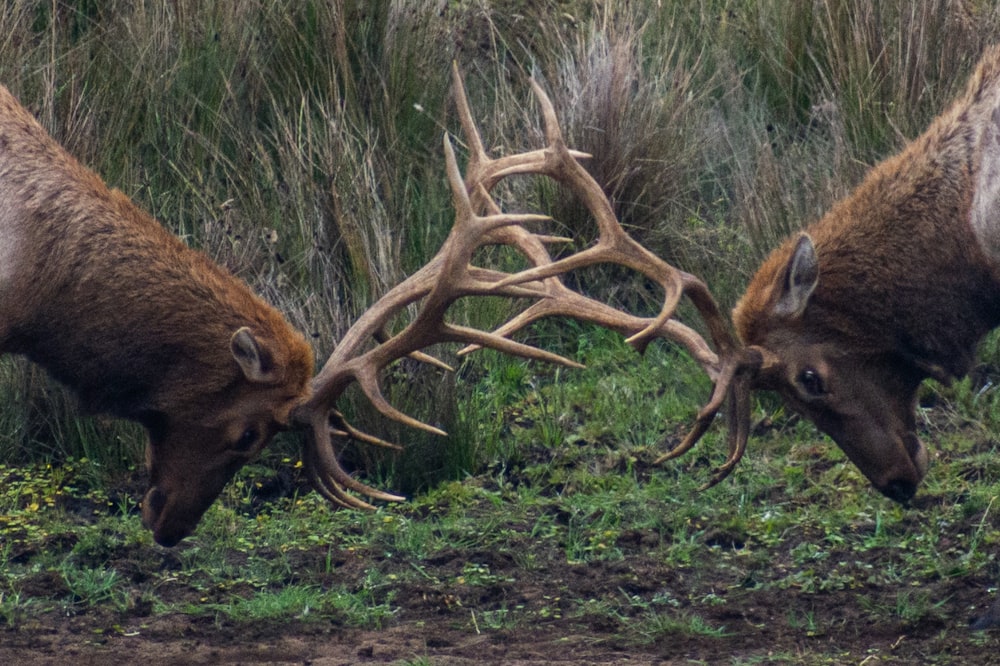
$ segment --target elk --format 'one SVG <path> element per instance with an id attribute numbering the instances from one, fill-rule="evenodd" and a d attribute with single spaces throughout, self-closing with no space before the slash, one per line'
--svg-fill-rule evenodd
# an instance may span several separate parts
<path id="1" fill-rule="evenodd" d="M 292 411 L 308 394 L 314 357 L 308 342 L 244 284 L 169 233 L 119 191 L 111 189 L 62 149 L 4 87 L 0 87 L 0 351 L 24 356 L 45 368 L 53 377 L 74 390 L 84 411 L 106 413 L 143 424 L 148 434 L 147 457 L 151 483 L 142 507 L 144 521 L 160 544 L 173 545 L 187 534 L 238 468 L 280 428 L 288 425 Z"/>
<path id="2" fill-rule="evenodd" d="M 464 353 L 483 346 L 529 358 L 576 366 L 570 359 L 509 339 L 511 334 L 543 316 L 571 316 L 623 332 L 640 351 L 656 338 L 672 339 L 685 347 L 723 387 L 694 427 L 703 432 L 726 396 L 740 394 L 734 402 L 749 412 L 745 380 L 733 382 L 735 341 L 710 294 L 699 280 L 670 266 L 630 238 L 616 220 L 610 202 L 579 162 L 587 155 L 567 149 L 551 102 L 536 83 L 531 82 L 545 122 L 546 147 L 493 160 L 484 151 L 456 66 L 454 74 L 457 107 L 470 153 L 463 178 L 447 133 L 443 145 L 456 214 L 453 229 L 437 255 L 428 264 L 388 292 L 351 327 L 314 378 L 312 350 L 303 337 L 241 281 L 180 240 L 62 149 L 4 87 L 0 92 L 0 352 L 23 355 L 75 392 L 83 409 L 136 421 L 146 429 L 150 485 L 142 501 L 142 518 L 157 543 L 170 548 L 191 533 L 230 478 L 283 428 L 305 432 L 303 459 L 312 485 L 336 506 L 369 507 L 358 495 L 389 501 L 403 499 L 356 481 L 338 462 L 339 447 L 346 438 L 386 447 L 395 445 L 354 429 L 335 407 L 340 396 L 354 382 L 380 413 L 409 425 L 441 432 L 398 411 L 381 395 L 379 372 L 404 355 L 447 369 L 447 365 L 420 350 L 439 342 L 465 343 Z M 590 248 L 553 261 L 546 246 L 569 240 L 527 230 L 548 220 L 547 216 L 504 214 L 490 193 L 505 177 L 534 173 L 559 181 L 582 199 L 598 224 L 599 240 Z M 566 288 L 558 276 L 569 270 L 608 261 L 623 264 L 663 287 L 662 312 L 649 319 L 629 314 Z M 492 334 L 447 322 L 445 312 L 460 297 L 497 294 L 533 303 Z M 505 244 L 520 252 L 532 267 L 514 275 L 473 265 L 478 247 Z M 687 294 L 708 323 L 716 352 L 695 331 L 671 317 L 682 295 Z M 402 330 L 391 334 L 390 325 L 399 313 L 417 304 L 417 314 Z"/>
<path id="3" fill-rule="evenodd" d="M 733 311 L 734 323 L 747 357 L 754 356 L 751 387 L 776 390 L 790 406 L 808 417 L 837 443 L 879 492 L 903 504 L 913 496 L 927 469 L 927 451 L 915 432 L 915 404 L 918 385 L 928 377 L 946 383 L 969 372 L 978 341 L 1000 322 L 1000 65 L 1000 49 L 994 48 L 984 55 L 962 96 L 899 154 L 877 165 L 851 194 L 803 232 L 785 241 L 761 266 Z"/>
<path id="4" fill-rule="evenodd" d="M 902 152 L 878 164 L 855 190 L 814 223 L 779 246 L 760 267 L 732 312 L 742 359 L 735 375 L 747 375 L 750 389 L 776 390 L 790 407 L 809 418 L 840 447 L 877 490 L 900 504 L 910 501 L 929 466 L 927 450 L 917 434 L 915 413 L 918 386 L 929 377 L 945 384 L 969 372 L 979 340 L 1000 323 L 1000 46 L 984 53 L 963 94 Z M 1000 602 L 974 625 L 974 629 L 1000 625 Z M 717 482 L 744 450 L 745 440 L 733 445 L 727 467 L 711 481 Z M 691 439 L 660 459 L 675 458 L 695 443 Z M 716 384 L 716 392 L 732 393 L 734 389 Z"/>

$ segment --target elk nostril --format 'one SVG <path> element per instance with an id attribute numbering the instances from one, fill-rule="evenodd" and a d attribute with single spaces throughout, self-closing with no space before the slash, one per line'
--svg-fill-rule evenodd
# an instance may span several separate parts
<path id="1" fill-rule="evenodd" d="M 916 494 L 916 485 L 912 482 L 900 479 L 896 479 L 888 483 L 886 486 L 879 489 L 885 496 L 901 504 L 906 504 Z"/>
<path id="2" fill-rule="evenodd" d="M 143 501 L 143 515 L 152 518 L 159 516 L 163 509 L 167 501 L 167 495 L 159 489 L 155 487 L 148 491 Z"/>

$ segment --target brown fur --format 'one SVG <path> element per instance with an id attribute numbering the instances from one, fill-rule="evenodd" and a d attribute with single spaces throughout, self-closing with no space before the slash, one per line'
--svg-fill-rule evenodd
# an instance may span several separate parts
<path id="1" fill-rule="evenodd" d="M 807 313 L 797 325 L 807 334 L 826 339 L 834 336 L 855 349 L 877 354 L 891 350 L 926 364 L 940 366 L 953 376 L 962 376 L 971 365 L 975 343 L 1000 321 L 1000 294 L 996 289 L 996 267 L 989 265 L 970 226 L 969 219 L 981 131 L 993 111 L 992 99 L 983 93 L 1000 87 L 1000 49 L 989 52 L 971 80 L 965 95 L 899 154 L 879 164 L 853 193 L 806 230 L 815 243 L 822 276 Z M 775 297 L 796 240 L 791 237 L 765 261 L 734 311 L 734 321 L 741 339 L 749 343 L 761 340 L 776 323 L 769 318 L 769 301 Z"/>
<path id="2" fill-rule="evenodd" d="M 136 420 L 149 429 L 152 486 L 143 515 L 163 543 L 175 542 L 190 531 L 233 472 L 286 421 L 293 406 L 305 396 L 312 371 L 312 351 L 302 336 L 236 278 L 170 234 L 120 192 L 111 189 L 58 146 L 6 89 L 0 91 L 0 352 L 24 354 L 77 392 L 84 408 Z M 259 353 L 256 363 L 267 376 L 251 379 L 230 346 L 235 332 L 247 327 Z M 233 443 L 252 427 L 260 434 L 249 451 L 232 452 Z"/>

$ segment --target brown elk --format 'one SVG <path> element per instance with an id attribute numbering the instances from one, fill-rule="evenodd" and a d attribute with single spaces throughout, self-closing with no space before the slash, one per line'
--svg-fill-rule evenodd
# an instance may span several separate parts
<path id="1" fill-rule="evenodd" d="M 351 327 L 314 379 L 311 347 L 274 309 L 252 294 L 246 285 L 187 246 L 64 151 L 5 88 L 0 93 L 0 352 L 24 355 L 76 392 L 85 410 L 103 412 L 141 423 L 148 432 L 147 459 L 151 483 L 142 503 L 143 520 L 159 544 L 172 546 L 189 534 L 235 472 L 266 445 L 277 430 L 292 426 L 306 431 L 304 458 L 312 485 L 334 504 L 368 507 L 354 492 L 385 500 L 400 499 L 357 482 L 339 465 L 336 444 L 342 436 L 392 446 L 352 428 L 334 407 L 339 396 L 354 381 L 382 414 L 410 425 L 435 430 L 397 411 L 381 395 L 378 374 L 388 364 L 404 356 L 448 367 L 419 350 L 436 342 L 459 342 L 574 366 L 570 360 L 509 339 L 507 335 L 540 317 L 562 315 L 589 320 L 631 335 L 632 344 L 641 349 L 657 336 L 679 341 L 717 378 L 731 370 L 695 332 L 670 317 L 685 291 L 708 320 L 717 350 L 735 348 L 723 319 L 703 284 L 661 261 L 624 234 L 601 190 L 564 144 L 552 106 L 537 84 L 534 88 L 544 115 L 548 147 L 495 160 L 485 154 L 456 70 L 455 79 L 461 121 L 471 152 L 464 181 L 447 137 L 444 146 L 456 213 L 454 228 L 438 255 L 407 280 L 390 291 Z M 489 192 L 505 177 L 527 173 L 542 174 L 565 184 L 582 198 L 600 226 L 597 245 L 560 261 L 551 261 L 545 244 L 567 240 L 530 232 L 521 225 L 546 220 L 541 215 L 503 215 Z M 663 286 L 665 302 L 659 316 L 647 319 L 626 314 L 570 290 L 559 281 L 558 274 L 580 266 L 611 262 L 624 264 Z M 445 311 L 458 298 L 480 293 L 534 300 L 534 304 L 494 334 L 447 323 Z M 536 268 L 514 275 L 472 266 L 473 252 L 488 244 L 511 244 Z M 421 302 L 414 321 L 392 336 L 388 325 L 402 309 Z M 703 431 L 714 412 L 698 421 Z"/>
<path id="2" fill-rule="evenodd" d="M 167 232 L 118 191 L 112 190 L 65 152 L 5 88 L 0 88 L 0 307 L 0 351 L 25 355 L 76 392 L 84 409 L 138 421 L 148 430 L 147 458 L 152 483 L 143 503 L 143 518 L 161 544 L 172 545 L 185 536 L 235 472 L 279 428 L 288 424 L 292 411 L 308 392 L 314 356 L 306 340 L 241 282 Z"/>
<path id="3" fill-rule="evenodd" d="M 855 191 L 802 233 L 786 241 L 762 264 L 733 313 L 752 387 L 779 391 L 787 403 L 828 433 L 880 492 L 901 503 L 910 500 L 927 469 L 927 453 L 916 434 L 915 403 L 918 385 L 928 377 L 947 383 L 970 370 L 977 342 L 1000 322 L 1000 117 L 1000 48 L 985 54 L 962 97 L 898 155 L 876 166 Z"/>
<path id="4" fill-rule="evenodd" d="M 926 377 L 946 383 L 970 371 L 977 342 L 1000 322 L 1000 47 L 984 54 L 963 95 L 900 153 L 876 166 L 850 196 L 836 204 L 825 216 L 777 248 L 759 269 L 734 311 L 734 323 L 741 342 L 739 369 L 752 389 L 775 389 L 790 407 L 809 418 L 836 443 L 879 491 L 902 504 L 911 499 L 927 470 L 928 454 L 916 431 L 915 411 L 918 387 Z M 978 629 L 1000 624 L 999 605 L 975 625 Z M 745 439 L 734 444 L 727 466 L 713 481 L 725 475 L 745 447 Z M 663 458 L 677 457 L 695 443 L 689 441 Z M 717 384 L 716 392 L 734 391 Z"/>

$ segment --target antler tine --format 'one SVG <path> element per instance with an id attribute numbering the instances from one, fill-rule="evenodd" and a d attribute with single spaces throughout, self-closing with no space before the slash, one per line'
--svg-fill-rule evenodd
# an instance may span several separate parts
<path id="1" fill-rule="evenodd" d="M 486 210 L 487 200 L 495 206 L 489 194 L 498 182 L 508 176 L 520 174 L 545 173 L 548 148 L 491 159 L 486 151 L 477 126 L 473 118 L 462 78 L 457 63 L 453 61 L 452 74 L 456 108 L 469 153 L 466 169 L 466 190 L 474 200 L 477 210 Z M 561 132 L 550 102 L 550 112 L 545 119 L 547 141 L 550 145 L 555 138 L 561 139 Z M 572 157 L 581 159 L 591 157 L 586 152 L 568 150 Z M 529 80 L 537 93 L 545 94 L 534 80 Z"/>
<path id="2" fill-rule="evenodd" d="M 589 322 L 616 331 L 625 336 L 632 336 L 647 328 L 651 320 L 619 311 L 610 306 L 579 294 L 560 284 L 548 291 L 545 297 L 517 315 L 492 333 L 496 335 L 507 337 L 543 318 L 561 316 Z M 696 331 L 673 319 L 663 322 L 657 330 L 657 336 L 674 341 L 683 346 L 694 359 L 706 370 L 713 381 L 717 380 L 719 357 Z M 461 357 L 478 349 L 477 345 L 471 345 L 457 352 Z"/>
<path id="3" fill-rule="evenodd" d="M 727 438 L 728 448 L 727 460 L 715 470 L 711 479 L 700 488 L 706 489 L 717 484 L 727 477 L 741 459 L 745 452 L 750 432 L 751 388 L 752 377 L 747 371 L 746 367 L 740 370 L 742 376 L 736 379 L 733 384 L 729 404 L 729 418 L 731 425 Z"/>
<path id="4" fill-rule="evenodd" d="M 369 504 L 348 493 L 348 489 L 375 499 L 386 501 L 400 501 L 404 498 L 377 490 L 355 480 L 340 465 L 332 445 L 329 421 L 316 419 L 310 426 L 307 432 L 307 443 L 304 450 L 304 461 L 308 476 L 313 487 L 326 499 L 336 505 L 346 508 L 374 508 Z"/>
<path id="5" fill-rule="evenodd" d="M 728 455 L 726 461 L 714 471 L 710 480 L 698 488 L 704 490 L 718 484 L 730 474 L 745 452 L 750 431 L 751 392 L 755 376 L 765 361 L 756 349 L 740 348 L 727 356 L 716 380 L 711 399 L 699 413 L 694 426 L 681 443 L 654 461 L 656 465 L 677 458 L 692 448 L 707 430 L 718 411 L 728 397 L 729 403 L 728 415 L 729 429 L 727 436 Z"/>

